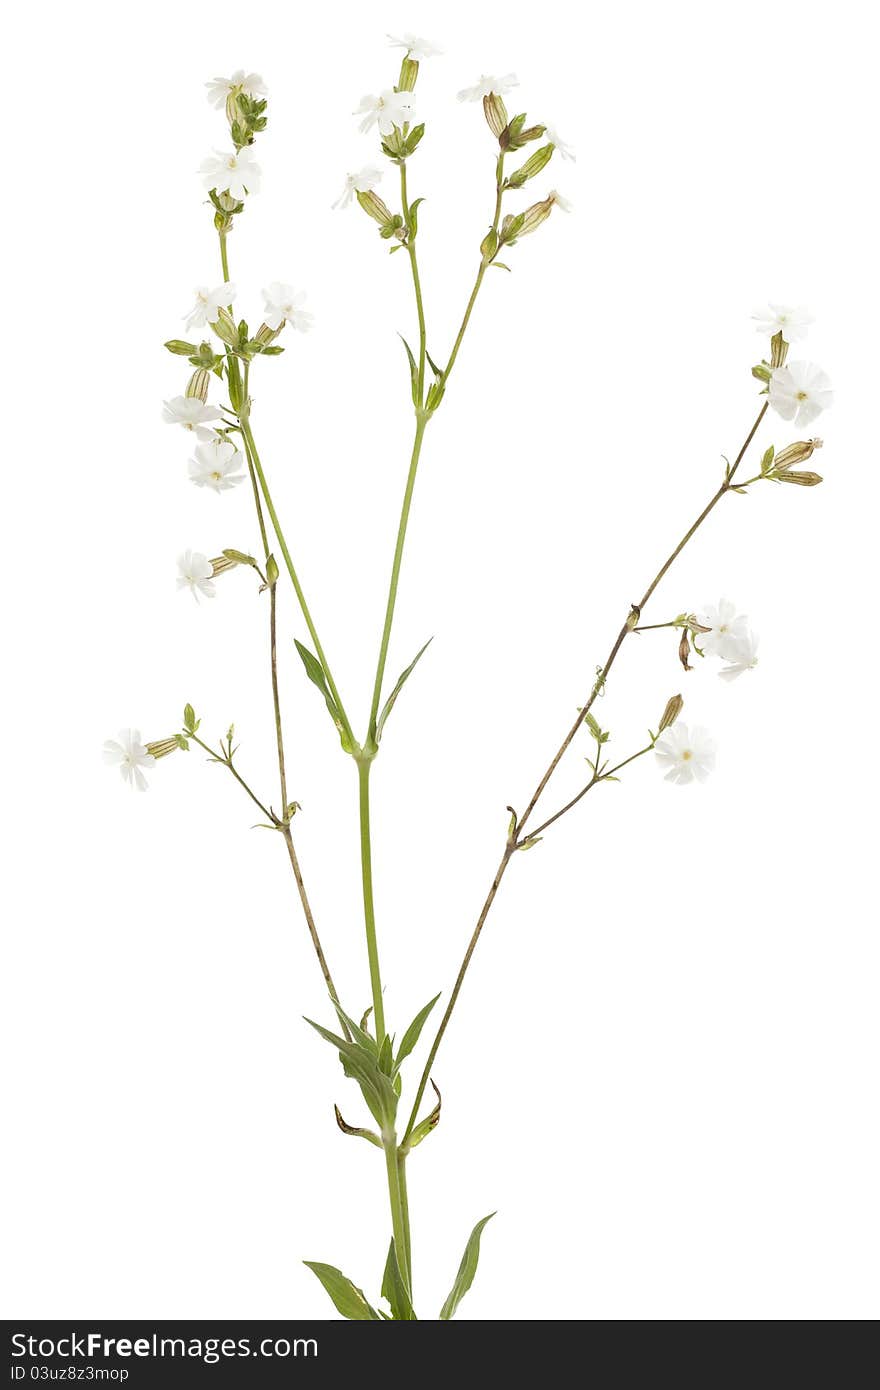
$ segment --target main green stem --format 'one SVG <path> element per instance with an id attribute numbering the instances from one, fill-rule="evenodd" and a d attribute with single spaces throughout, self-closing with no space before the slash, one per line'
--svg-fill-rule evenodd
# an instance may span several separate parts
<path id="1" fill-rule="evenodd" d="M 385 1026 L 381 976 L 378 952 L 373 895 L 369 782 L 371 763 L 369 759 L 363 758 L 358 760 L 360 841 L 364 913 L 376 1041 L 381 1045 L 385 1037 Z"/>

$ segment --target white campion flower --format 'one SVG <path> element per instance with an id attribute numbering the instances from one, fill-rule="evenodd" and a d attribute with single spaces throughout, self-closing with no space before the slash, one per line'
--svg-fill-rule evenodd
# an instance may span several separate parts
<path id="1" fill-rule="evenodd" d="M 194 600 L 198 603 L 200 594 L 208 599 L 216 596 L 215 586 L 213 582 L 213 567 L 210 560 L 204 554 L 188 549 L 179 556 L 177 563 L 179 572 L 176 582 L 178 590 L 187 589 L 192 593 Z"/>
<path id="2" fill-rule="evenodd" d="M 550 190 L 548 197 L 562 212 L 569 213 L 573 212 L 573 204 L 556 190 Z"/>
<path id="3" fill-rule="evenodd" d="M 227 192 L 233 197 L 241 201 L 246 196 L 260 191 L 261 171 L 249 147 L 237 151 L 225 152 L 216 151 L 202 162 L 199 171 L 206 189 L 220 193 Z"/>
<path id="4" fill-rule="evenodd" d="M 463 89 L 458 93 L 458 100 L 476 102 L 492 94 L 503 96 L 519 84 L 515 73 L 509 73 L 500 77 L 492 75 L 481 75 L 477 83 L 471 87 Z"/>
<path id="5" fill-rule="evenodd" d="M 145 791 L 148 785 L 142 769 L 152 769 L 157 761 L 147 750 L 141 739 L 140 731 L 135 729 L 124 729 L 119 732 L 118 740 L 108 740 L 104 742 L 103 759 L 106 764 L 119 767 L 123 779 L 140 791 Z"/>
<path id="6" fill-rule="evenodd" d="M 309 330 L 313 321 L 313 315 L 302 307 L 306 298 L 305 292 L 296 292 L 290 285 L 279 282 L 273 282 L 262 292 L 264 303 L 264 321 L 269 328 L 276 331 L 280 329 L 286 321 L 294 329 L 304 332 Z"/>
<path id="7" fill-rule="evenodd" d="M 364 96 L 353 114 L 363 116 L 358 129 L 363 133 L 368 132 L 374 125 L 378 125 L 379 133 L 383 136 L 391 135 L 395 127 L 401 128 L 415 118 L 415 100 L 414 93 L 407 91 L 398 92 L 388 88 L 381 91 L 378 96 L 370 94 Z"/>
<path id="8" fill-rule="evenodd" d="M 746 614 L 738 614 L 736 605 L 728 599 L 722 597 L 716 605 L 708 605 L 695 615 L 700 626 L 708 628 L 708 632 L 695 634 L 695 642 L 699 649 L 706 654 L 728 659 L 727 653 L 731 646 L 747 635 L 748 629 Z"/>
<path id="9" fill-rule="evenodd" d="M 815 364 L 808 362 L 793 362 L 773 370 L 769 385 L 769 403 L 783 419 L 799 426 L 806 426 L 816 419 L 821 412 L 833 405 L 833 393 L 829 376 Z"/>
<path id="10" fill-rule="evenodd" d="M 771 303 L 767 308 L 752 315 L 758 332 L 772 337 L 777 333 L 781 332 L 784 340 L 790 344 L 800 341 L 806 336 L 808 328 L 815 320 L 804 307 L 793 307 Z"/>
<path id="11" fill-rule="evenodd" d="M 218 437 L 216 441 L 197 445 L 193 457 L 189 462 L 189 478 L 197 487 L 209 487 L 218 494 L 230 489 L 244 480 L 244 458 L 230 441 Z"/>
<path id="12" fill-rule="evenodd" d="M 399 38 L 388 34 L 389 44 L 393 47 L 398 47 L 406 50 L 406 56 L 416 62 L 421 62 L 431 57 L 441 55 L 444 51 L 435 42 L 405 31 Z"/>
<path id="13" fill-rule="evenodd" d="M 242 92 L 250 98 L 268 97 L 268 90 L 261 76 L 256 73 L 245 74 L 244 69 L 239 69 L 229 78 L 218 77 L 206 83 L 208 100 L 215 108 L 220 109 L 224 107 L 229 97 L 238 92 Z"/>
<path id="14" fill-rule="evenodd" d="M 665 771 L 665 780 L 682 785 L 695 781 L 703 782 L 714 768 L 716 748 L 715 742 L 704 728 L 695 725 L 690 731 L 685 723 L 677 720 L 655 743 L 655 753 L 658 762 Z"/>
<path id="15" fill-rule="evenodd" d="M 383 177 L 383 171 L 375 166 L 368 165 L 357 171 L 346 175 L 345 183 L 341 196 L 331 205 L 334 209 L 346 207 L 350 205 L 356 193 L 373 191 Z"/>
<path id="16" fill-rule="evenodd" d="M 552 144 L 562 159 L 573 162 L 577 159 L 571 146 L 560 137 L 555 127 L 546 123 L 544 130 L 544 140 Z"/>
<path id="17" fill-rule="evenodd" d="M 215 431 L 207 427 L 207 423 L 221 418 L 220 411 L 195 397 L 177 396 L 168 401 L 163 402 L 163 418 L 166 423 L 181 425 L 185 429 L 194 433 L 200 441 L 208 441 L 215 437 Z"/>
<path id="18" fill-rule="evenodd" d="M 757 653 L 759 638 L 748 629 L 742 636 L 731 640 L 726 644 L 722 654 L 724 659 L 728 664 L 719 673 L 721 678 L 729 681 L 735 679 L 746 671 L 753 669 L 758 665 L 758 658 Z"/>
<path id="19" fill-rule="evenodd" d="M 196 297 L 195 302 L 186 319 L 186 328 L 197 328 L 218 321 L 221 307 L 229 306 L 235 298 L 236 290 L 234 284 L 226 282 L 212 290 L 206 286 L 197 286 L 194 292 Z"/>

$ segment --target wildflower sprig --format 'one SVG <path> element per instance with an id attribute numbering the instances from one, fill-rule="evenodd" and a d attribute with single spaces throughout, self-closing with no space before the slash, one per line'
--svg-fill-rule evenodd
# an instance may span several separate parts
<path id="1" fill-rule="evenodd" d="M 518 211 L 516 197 L 544 173 L 554 156 L 571 161 L 575 154 L 551 126 L 508 111 L 505 98 L 519 86 L 515 74 L 483 78 L 458 96 L 479 104 L 496 146 L 490 225 L 474 243 L 475 263 L 457 332 L 445 355 L 430 336 L 421 278 L 421 196 L 411 197 L 408 170 L 427 133 L 416 112 L 421 65 L 440 51 L 433 42 L 407 34 L 389 41 L 404 52 L 396 84 L 362 99 L 356 113 L 378 159 L 348 174 L 336 207 L 358 202 L 392 252 L 405 251 L 412 291 L 415 326 L 404 339 L 412 436 L 368 713 L 359 729 L 350 718 L 285 534 L 255 435 L 250 375 L 283 351 L 280 335 L 307 332 L 312 322 L 301 290 L 275 279 L 263 291 L 262 317 L 240 311 L 229 264 L 228 237 L 262 181 L 253 146 L 266 125 L 268 93 L 259 75 L 242 70 L 208 84 L 209 100 L 225 115 L 231 147 L 206 158 L 200 172 L 212 208 L 222 279 L 201 284 L 186 319 L 188 338 L 167 340 L 169 353 L 187 359 L 191 374 L 164 403 L 163 419 L 194 436 L 188 468 L 192 484 L 221 498 L 248 482 L 259 541 L 256 553 L 227 547 L 215 556 L 189 548 L 178 559 L 177 587 L 199 603 L 217 597 L 217 581 L 235 569 L 253 573 L 268 616 L 268 669 L 278 783 L 276 797 L 255 791 L 240 769 L 234 724 L 214 743 L 202 737 L 193 705 L 185 705 L 180 730 L 146 744 L 133 728 L 105 745 L 105 756 L 135 788 L 146 788 L 146 774 L 174 752 L 200 748 L 212 764 L 222 766 L 262 815 L 258 825 L 277 833 L 283 842 L 330 1004 L 326 1021 L 309 1021 L 319 1038 L 333 1047 L 366 1112 L 367 1125 L 351 1124 L 334 1104 L 337 1127 L 383 1155 L 390 1231 L 380 1288 L 387 1312 L 334 1264 L 306 1261 L 343 1317 L 355 1320 L 414 1320 L 412 1248 L 406 1165 L 412 1153 L 439 1125 L 442 1105 L 432 1072 L 482 932 L 513 857 L 536 846 L 598 786 L 629 779 L 621 775 L 650 753 L 668 781 L 681 785 L 703 781 L 715 765 L 715 741 L 700 724 L 682 723 L 683 695 L 667 698 L 658 721 L 622 755 L 595 713 L 623 645 L 635 634 L 665 630 L 675 635 L 680 665 L 692 672 L 691 655 L 721 660 L 720 677 L 730 681 L 757 666 L 757 637 L 731 601 L 688 607 L 666 621 L 644 622 L 645 609 L 678 557 L 728 493 L 743 493 L 762 480 L 810 487 L 821 480 L 801 467 L 821 444 L 815 439 L 764 448 L 758 473 L 743 480 L 739 471 L 769 409 L 795 426 L 806 425 L 831 403 L 830 383 L 819 367 L 788 361 L 789 344 L 805 333 L 809 316 L 776 304 L 758 318 L 759 330 L 770 335 L 769 355 L 753 369 L 763 401 L 743 444 L 704 506 L 635 603 L 621 604 L 621 625 L 605 661 L 596 667 L 586 696 L 521 814 L 510 806 L 503 851 L 407 1109 L 403 1103 L 412 1058 L 435 1019 L 436 993 L 398 1034 L 386 1022 L 373 877 L 371 777 L 394 708 L 429 648 L 430 637 L 391 684 L 387 671 L 410 516 L 427 428 L 445 399 L 489 266 L 509 269 L 498 253 L 538 230 L 565 200 L 554 190 Z M 290 794 L 278 661 L 280 591 L 292 595 L 292 643 L 341 749 L 356 767 L 363 918 L 371 1004 L 364 1014 L 344 1008 L 335 986 L 304 882 L 291 827 L 301 806 Z M 440 1319 L 451 1319 L 474 1279 L 487 1215 L 473 1226 Z M 576 792 L 551 812 L 544 797 L 569 749 L 583 745 L 589 739 Z M 376 189 L 389 171 L 399 187 L 385 198 Z M 430 1084 L 437 1102 L 425 1116 L 421 1105 Z M 652 695 L 644 718 L 660 707 Z"/>

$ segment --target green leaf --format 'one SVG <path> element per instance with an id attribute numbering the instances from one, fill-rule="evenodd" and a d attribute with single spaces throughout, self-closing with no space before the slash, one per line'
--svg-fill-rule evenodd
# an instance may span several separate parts
<path id="1" fill-rule="evenodd" d="M 409 208 L 409 225 L 411 232 L 412 238 L 415 238 L 418 232 L 418 207 L 425 200 L 420 197 L 413 202 Z"/>
<path id="2" fill-rule="evenodd" d="M 432 1078 L 430 1082 L 437 1098 L 437 1104 L 427 1117 L 418 1123 L 413 1129 L 408 1142 L 409 1149 L 414 1148 L 436 1128 L 440 1121 L 442 1105 L 442 1097 Z"/>
<path id="3" fill-rule="evenodd" d="M 339 710 L 329 688 L 324 670 L 319 660 L 299 640 L 294 639 L 295 644 L 309 678 L 322 694 L 328 710 L 340 736 L 343 749 L 347 752 L 351 752 L 351 745 L 343 724 Z"/>
<path id="4" fill-rule="evenodd" d="M 304 1261 L 305 1265 L 312 1270 L 327 1292 L 336 1308 L 344 1318 L 351 1320 L 381 1320 L 378 1314 L 367 1301 L 362 1291 L 358 1288 L 336 1267 L 318 1262 Z"/>
<path id="5" fill-rule="evenodd" d="M 394 1320 L 417 1320 L 412 1305 L 411 1299 L 399 1267 L 395 1244 L 392 1237 L 385 1267 L 381 1291 L 383 1297 L 387 1300 L 392 1312 Z"/>
<path id="6" fill-rule="evenodd" d="M 479 1258 L 481 1234 L 485 1226 L 495 1213 L 491 1213 L 476 1224 L 468 1240 L 455 1281 L 440 1313 L 440 1320 L 451 1320 L 461 1300 L 470 1288 L 476 1273 Z"/>
<path id="7" fill-rule="evenodd" d="M 434 639 L 430 638 L 419 651 L 413 660 L 400 675 L 390 695 L 384 705 L 378 719 L 375 732 L 375 740 L 378 745 L 382 735 L 384 726 L 405 683 L 426 650 Z"/>
<path id="8" fill-rule="evenodd" d="M 403 1060 L 413 1051 L 417 1044 L 425 1022 L 440 996 L 439 992 L 415 1017 L 404 1034 L 398 1050 L 395 1065 L 398 1069 Z"/>
<path id="9" fill-rule="evenodd" d="M 411 385 L 412 401 L 415 406 L 419 406 L 418 395 L 418 368 L 413 354 L 406 339 L 401 334 L 400 336 L 406 351 L 410 367 L 411 377 Z"/>
<path id="10" fill-rule="evenodd" d="M 388 1076 L 381 1070 L 375 1053 L 367 1050 L 356 1041 L 348 1041 L 308 1018 L 307 1022 L 338 1051 L 345 1075 L 357 1082 L 370 1112 L 381 1128 L 392 1128 L 396 1114 L 398 1098 Z"/>
<path id="11" fill-rule="evenodd" d="M 375 1039 L 370 1035 L 366 1029 L 359 1025 L 349 1016 L 344 1012 L 338 1003 L 331 1001 L 341 1021 L 343 1020 L 360 1046 L 368 1053 L 373 1056 L 378 1056 L 378 1045 Z"/>
<path id="12" fill-rule="evenodd" d="M 761 473 L 765 474 L 770 471 L 773 462 L 775 450 L 773 445 L 770 445 L 763 455 L 761 462 Z"/>

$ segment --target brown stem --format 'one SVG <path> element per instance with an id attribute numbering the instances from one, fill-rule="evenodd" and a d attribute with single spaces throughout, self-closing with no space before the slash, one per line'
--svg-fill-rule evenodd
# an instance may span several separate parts
<path id="1" fill-rule="evenodd" d="M 604 685 L 610 670 L 625 639 L 633 629 L 630 615 L 616 638 L 604 665 L 599 672 L 585 703 L 539 782 L 525 812 L 514 828 L 480 913 L 456 979 L 454 987 L 430 1051 L 419 1085 L 403 1143 L 412 1131 L 432 1067 L 461 990 L 471 959 L 511 857 L 518 847 L 522 831 L 558 765 L 584 721 L 587 714 Z M 727 472 L 723 482 L 651 581 L 638 604 L 632 607 L 640 613 L 676 559 L 721 499 L 730 489 L 732 480 L 769 408 L 765 400 L 734 462 Z M 565 807 L 550 820 L 556 820 L 581 799 L 598 779 L 592 781 Z M 551 822 L 546 822 L 538 829 L 544 829 Z"/>

